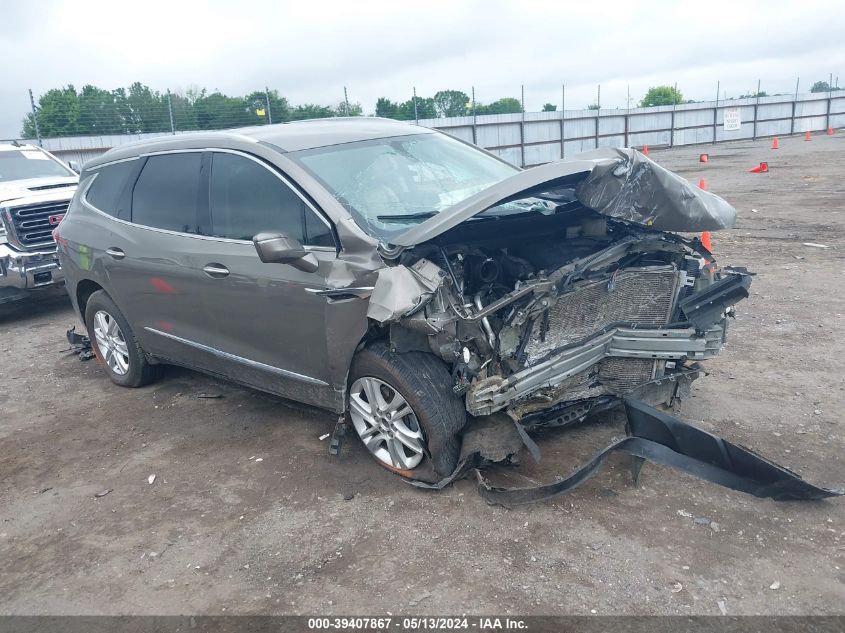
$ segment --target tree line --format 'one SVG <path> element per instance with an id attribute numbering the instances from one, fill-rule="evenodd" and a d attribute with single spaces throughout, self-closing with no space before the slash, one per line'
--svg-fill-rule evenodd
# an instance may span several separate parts
<path id="1" fill-rule="evenodd" d="M 276 90 L 256 91 L 240 97 L 227 95 L 217 90 L 191 89 L 184 92 L 158 92 L 138 81 L 127 87 L 108 90 L 89 84 L 78 90 L 72 85 L 49 90 L 38 98 L 37 110 L 38 131 L 42 137 L 106 134 L 131 134 L 155 132 L 210 130 L 319 118 L 363 115 L 362 104 L 342 101 L 334 105 L 307 104 L 293 105 Z M 383 97 L 376 101 L 375 116 L 404 120 L 459 116 L 473 113 L 473 105 L 469 96 L 460 90 L 442 90 L 429 97 L 413 97 L 403 102 L 395 102 Z M 474 103 L 476 115 L 522 112 L 522 107 L 518 98 L 506 97 L 488 104 Z M 24 118 L 20 135 L 25 138 L 34 138 L 36 134 L 35 115 L 31 111 Z"/>
<path id="2" fill-rule="evenodd" d="M 108 90 L 88 84 L 78 91 L 73 85 L 49 90 L 38 98 L 37 113 L 38 132 L 44 137 L 104 134 L 131 134 L 155 132 L 210 130 L 319 118 L 363 115 L 362 104 L 343 101 L 333 105 L 305 104 L 293 105 L 276 90 L 254 91 L 244 96 L 229 96 L 217 90 L 191 89 L 184 92 L 159 92 L 137 81 L 127 87 Z M 393 101 L 385 97 L 378 98 L 375 105 L 375 116 L 403 120 L 430 119 L 442 117 L 518 113 L 523 111 L 522 103 L 515 97 L 503 97 L 487 104 L 475 102 L 465 92 L 458 90 L 442 90 L 429 97 L 413 96 L 404 101 Z M 652 86 L 638 104 L 642 107 L 689 103 L 675 86 Z M 36 134 L 35 115 L 30 112 L 24 117 L 21 133 L 22 138 L 34 138 Z M 811 92 L 826 92 L 840 89 L 820 80 L 812 85 Z M 545 103 L 542 111 L 557 111 L 556 104 Z M 590 109 L 599 109 L 599 103 L 586 106 Z M 757 96 L 767 96 L 764 91 Z"/>
<path id="3" fill-rule="evenodd" d="M 78 92 L 73 85 L 47 91 L 37 100 L 38 130 L 43 137 L 101 134 L 129 134 L 155 132 L 210 130 L 318 118 L 362 115 L 361 104 L 342 101 L 335 105 L 304 104 L 293 105 L 276 90 L 256 91 L 242 97 L 228 96 L 219 91 L 210 92 L 205 89 L 191 89 L 183 93 L 160 93 L 137 81 L 127 88 L 108 90 L 87 84 Z M 24 119 L 21 134 L 25 138 L 34 138 L 36 134 L 34 114 L 29 112 Z"/>

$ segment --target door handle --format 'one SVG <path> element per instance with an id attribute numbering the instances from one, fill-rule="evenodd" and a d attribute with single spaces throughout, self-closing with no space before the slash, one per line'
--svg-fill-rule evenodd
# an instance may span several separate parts
<path id="1" fill-rule="evenodd" d="M 126 256 L 122 249 L 114 247 L 109 247 L 111 248 L 107 248 L 105 252 L 110 256 L 115 259 L 122 259 Z"/>
<path id="2" fill-rule="evenodd" d="M 229 275 L 230 270 L 229 272 L 228 268 L 221 264 L 217 263 L 210 263 L 203 267 L 203 271 L 210 277 L 215 278 L 223 278 Z"/>

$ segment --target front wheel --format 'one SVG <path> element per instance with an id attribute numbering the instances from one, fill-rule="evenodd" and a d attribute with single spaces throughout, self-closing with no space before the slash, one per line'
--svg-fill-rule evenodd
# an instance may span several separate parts
<path id="1" fill-rule="evenodd" d="M 466 413 L 462 402 L 452 391 L 452 378 L 444 363 L 433 355 L 420 352 L 394 353 L 384 343 L 376 343 L 359 352 L 353 361 L 349 379 L 348 417 L 365 446 L 380 465 L 404 477 L 433 483 L 451 474 L 457 465 L 461 444 L 458 434 L 466 423 Z"/>

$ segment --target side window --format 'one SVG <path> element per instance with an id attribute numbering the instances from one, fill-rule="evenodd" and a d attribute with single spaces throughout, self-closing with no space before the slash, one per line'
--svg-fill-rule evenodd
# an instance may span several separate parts
<path id="1" fill-rule="evenodd" d="M 202 156 L 200 152 L 190 152 L 159 155 L 149 157 L 135 185 L 132 197 L 132 223 L 180 232 L 197 233 L 197 204 L 199 192 L 200 171 Z"/>
<path id="2" fill-rule="evenodd" d="M 128 178 L 137 166 L 137 161 L 131 160 L 103 167 L 96 172 L 96 177 L 87 192 L 86 197 L 87 202 L 106 214 L 116 217 L 121 215 L 119 207 L 120 199 Z"/>
<path id="3" fill-rule="evenodd" d="M 304 244 L 334 246 L 331 231 L 294 191 L 268 169 L 251 159 L 229 153 L 214 153 L 211 173 L 210 194 L 210 210 L 213 236 L 250 241 L 257 233 L 268 231 L 284 233 L 298 240 Z"/>

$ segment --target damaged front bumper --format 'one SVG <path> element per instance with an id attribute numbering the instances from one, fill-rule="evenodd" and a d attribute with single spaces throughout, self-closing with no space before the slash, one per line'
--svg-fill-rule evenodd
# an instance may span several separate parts
<path id="1" fill-rule="evenodd" d="M 673 360 L 689 359 L 702 360 L 717 355 L 725 341 L 726 320 L 722 319 L 720 323 L 700 333 L 694 328 L 660 329 L 647 330 L 627 327 L 617 327 L 596 336 L 585 343 L 566 350 L 543 362 L 520 371 L 504 379 L 498 376 L 482 379 L 467 393 L 466 404 L 469 413 L 476 416 L 488 415 L 500 410 L 542 388 L 553 387 L 610 357 Z"/>
<path id="2" fill-rule="evenodd" d="M 607 457 L 614 452 L 623 452 L 633 456 L 631 470 L 635 485 L 639 481 L 641 469 L 645 460 L 672 467 L 718 485 L 758 497 L 779 500 L 817 500 L 844 495 L 845 491 L 820 487 L 806 481 L 797 474 L 751 451 L 636 400 L 626 398 L 624 402 L 627 421 L 625 438 L 615 441 L 595 454 L 583 466 L 549 484 L 518 488 L 506 489 L 491 485 L 478 469 L 485 457 L 479 452 L 465 454 L 454 473 L 437 484 L 411 482 L 418 487 L 440 489 L 474 470 L 479 483 L 479 492 L 489 503 L 508 507 L 545 501 L 572 490 L 594 475 Z"/>

